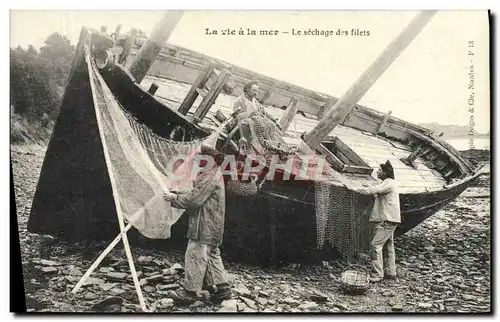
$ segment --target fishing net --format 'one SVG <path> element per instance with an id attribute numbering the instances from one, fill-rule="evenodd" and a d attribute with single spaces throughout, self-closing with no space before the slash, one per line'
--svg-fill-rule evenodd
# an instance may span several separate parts
<path id="1" fill-rule="evenodd" d="M 339 251 L 346 259 L 350 260 L 357 257 L 360 253 L 364 253 L 368 251 L 370 239 L 369 213 L 372 204 L 369 198 L 360 195 L 342 186 L 332 184 L 328 182 L 317 182 L 315 185 L 315 205 L 317 236 L 317 248 L 320 249 L 327 243 Z"/>
<path id="2" fill-rule="evenodd" d="M 268 158 L 273 155 L 277 155 L 281 158 L 284 158 L 288 156 L 293 155 L 297 152 L 297 147 L 286 143 L 283 139 L 283 135 L 275 123 L 266 116 L 258 112 L 253 112 L 249 118 L 244 119 L 239 122 L 242 134 L 253 148 L 255 152 Z"/>
<path id="3" fill-rule="evenodd" d="M 171 238 L 171 226 L 177 221 L 185 210 L 172 207 L 164 198 L 164 193 L 170 189 L 185 190 L 191 188 L 195 176 L 192 175 L 193 169 L 199 170 L 196 156 L 203 144 L 214 147 L 218 136 L 217 132 L 203 139 L 187 142 L 170 141 L 157 135 L 141 124 L 121 106 L 103 80 L 94 63 L 87 57 L 87 63 L 89 67 L 89 74 L 96 103 L 95 110 L 99 125 L 100 137 L 102 142 L 113 191 L 117 212 L 121 213 L 126 221 L 132 224 L 140 233 L 149 238 L 162 239 Z"/>

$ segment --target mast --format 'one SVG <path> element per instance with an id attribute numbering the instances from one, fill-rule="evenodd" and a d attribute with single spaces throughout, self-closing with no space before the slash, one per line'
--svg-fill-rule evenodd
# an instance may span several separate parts
<path id="1" fill-rule="evenodd" d="M 183 11 L 168 11 L 156 25 L 151 35 L 144 43 L 138 52 L 136 57 L 129 68 L 130 72 L 134 77 L 138 83 L 141 83 L 163 47 L 183 15 Z"/>
<path id="2" fill-rule="evenodd" d="M 336 126 L 342 122 L 345 118 L 354 108 L 357 103 L 406 48 L 422 30 L 438 11 L 421 11 L 408 25 L 387 47 L 376 59 L 371 65 L 335 104 L 323 117 L 314 128 L 304 138 L 305 143 L 313 150 L 327 137 Z"/>

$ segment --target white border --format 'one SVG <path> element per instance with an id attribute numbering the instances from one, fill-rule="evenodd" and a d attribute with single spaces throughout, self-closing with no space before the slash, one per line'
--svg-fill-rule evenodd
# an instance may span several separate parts
<path id="1" fill-rule="evenodd" d="M 4 93 L 5 105 L 0 110 L 5 116 L 0 119 L 5 120 L 5 126 L 1 127 L 5 132 L 1 137 L 2 141 L 2 151 L 9 151 L 10 135 L 10 110 L 8 106 L 9 88 L 9 68 L 6 62 L 9 61 L 8 51 L 10 34 L 9 32 L 10 16 L 9 10 L 38 9 L 51 10 L 109 10 L 114 9 L 127 10 L 190 9 L 194 10 L 207 9 L 221 9 L 225 10 L 236 9 L 242 10 L 255 9 L 260 10 L 299 9 L 326 10 L 394 10 L 443 9 L 480 10 L 491 9 L 493 14 L 498 14 L 498 0 L 482 0 L 467 1 L 463 0 L 447 1 L 429 0 L 411 1 L 379 1 L 375 3 L 368 0 L 346 1 L 326 4 L 328 1 L 313 0 L 301 1 L 293 0 L 272 2 L 268 0 L 238 1 L 192 1 L 184 0 L 168 4 L 164 1 L 151 2 L 124 0 L 117 2 L 89 0 L 83 2 L 77 1 L 72 2 L 64 1 L 46 0 L 42 2 L 33 0 L 27 1 L 2 1 L 3 10 L 1 17 L 3 36 L 2 38 L 7 48 L 0 50 L 2 56 L 1 73 L 4 82 L 1 88 Z M 4 213 L 10 213 L 10 180 L 10 153 L 1 159 L 0 169 L 2 169 L 0 182 L 3 183 L 1 192 L 4 199 L 3 205 L 9 205 Z M 11 320 L 15 315 L 6 313 L 10 311 L 9 266 L 4 264 L 0 269 L 0 274 L 5 279 L 1 301 L 3 314 Z M 427 321 L 432 320 L 471 318 L 473 316 L 444 316 L 440 317 L 420 316 L 408 316 L 410 317 Z M 3 225 L 0 225 L 4 231 L 0 235 L 4 241 L 3 245 L 9 245 L 10 220 L 5 220 Z M 220 316 L 207 316 L 180 317 L 184 320 L 197 320 L 201 318 L 214 318 L 218 320 Z M 0 248 L 2 257 L 6 259 L 10 257 L 10 249 L 5 246 Z M 313 318 L 316 316 L 297 317 L 286 316 L 276 317 L 272 318 L 283 320 L 292 318 L 307 319 Z M 154 317 L 142 316 L 138 317 L 130 316 L 135 321 L 149 320 Z M 347 320 L 350 316 L 337 317 L 333 315 L 326 318 L 331 319 Z M 163 318 L 171 321 L 176 315 L 168 315 Z M 75 318 L 74 316 L 62 316 L 58 318 L 66 319 Z M 30 320 L 41 320 L 44 316 L 39 316 Z M 498 83 L 496 83 L 493 91 L 498 92 Z M 256 319 L 266 319 L 267 317 L 252 316 Z M 494 41 L 498 43 L 498 35 L 496 31 Z M 101 315 L 96 320 L 106 320 Z M 399 319 L 407 319 L 407 316 L 400 316 Z M 383 319 L 387 316 L 380 316 L 376 318 Z M 495 74 L 497 69 L 490 71 Z M 492 289 L 498 289 L 495 284 Z M 360 317 L 364 320 L 369 317 Z M 497 304 L 497 300 L 492 306 Z"/>

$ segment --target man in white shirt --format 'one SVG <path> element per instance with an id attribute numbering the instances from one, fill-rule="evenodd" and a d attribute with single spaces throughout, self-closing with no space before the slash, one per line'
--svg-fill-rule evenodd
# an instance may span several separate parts
<path id="1" fill-rule="evenodd" d="M 371 258 L 373 273 L 370 279 L 373 282 L 378 282 L 385 277 L 393 279 L 396 278 L 396 271 L 394 241 L 394 231 L 401 222 L 400 203 L 398 186 L 395 180 L 394 170 L 389 160 L 385 163 L 380 165 L 377 175 L 382 182 L 376 185 L 367 187 L 347 187 L 350 189 L 362 194 L 375 196 L 375 201 L 371 212 L 369 221 L 373 224 L 373 229 L 371 245 Z M 384 268 L 384 250 L 385 246 L 387 251 L 387 260 Z"/>

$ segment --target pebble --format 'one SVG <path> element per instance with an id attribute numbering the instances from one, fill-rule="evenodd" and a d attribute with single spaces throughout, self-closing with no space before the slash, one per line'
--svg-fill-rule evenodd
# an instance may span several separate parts
<path id="1" fill-rule="evenodd" d="M 39 263 L 40 265 L 49 266 L 60 266 L 61 264 L 51 260 L 47 260 L 43 259 L 42 260 L 41 259 Z"/>
<path id="2" fill-rule="evenodd" d="M 90 278 L 87 278 L 83 285 L 98 285 L 103 284 L 106 282 L 102 279 L 93 277 L 88 277 Z"/>
<path id="3" fill-rule="evenodd" d="M 298 308 L 298 309 L 302 310 L 306 310 L 318 307 L 318 304 L 314 302 L 310 302 L 310 301 L 299 305 Z"/>
<path id="4" fill-rule="evenodd" d="M 341 310 L 346 311 L 348 310 L 348 307 L 343 303 L 334 303 L 333 305 Z"/>
<path id="5" fill-rule="evenodd" d="M 169 268 L 173 271 L 182 271 L 184 270 L 181 264 L 177 263 L 174 264 Z"/>
<path id="6" fill-rule="evenodd" d="M 110 290 L 110 294 L 114 296 L 122 295 L 122 294 L 126 293 L 126 291 L 120 288 L 113 288 Z"/>
<path id="7" fill-rule="evenodd" d="M 117 272 L 107 272 L 105 276 L 106 278 L 112 281 L 122 282 L 123 281 L 127 278 L 128 274 L 127 273 Z"/>
<path id="8" fill-rule="evenodd" d="M 255 310 L 257 309 L 257 306 L 255 305 L 255 301 L 252 300 L 244 297 L 240 296 L 240 299 L 249 307 Z"/>
<path id="9" fill-rule="evenodd" d="M 249 290 L 247 286 L 241 283 L 240 283 L 236 285 L 234 289 L 236 293 L 241 295 L 244 296 L 249 296 L 251 295 L 251 291 Z"/>
<path id="10" fill-rule="evenodd" d="M 268 304 L 268 300 L 264 298 L 258 298 L 256 301 L 260 304 L 258 305 L 265 306 Z"/>
<path id="11" fill-rule="evenodd" d="M 151 293 L 153 293 L 156 289 L 155 287 L 148 285 L 147 284 L 144 288 L 144 292 Z"/>
<path id="12" fill-rule="evenodd" d="M 42 267 L 40 270 L 45 274 L 56 274 L 58 271 L 59 270 L 55 267 Z"/>
<path id="13" fill-rule="evenodd" d="M 153 261 L 154 260 L 152 256 L 138 256 L 140 257 L 136 260 L 141 264 L 151 264 Z"/>
<path id="14" fill-rule="evenodd" d="M 313 290 L 313 294 L 310 295 L 310 299 L 315 302 L 319 303 L 323 303 L 328 301 L 328 296 L 325 294 L 316 290 Z"/>
<path id="15" fill-rule="evenodd" d="M 165 284 L 167 285 L 159 284 L 156 287 L 156 288 L 161 291 L 172 290 L 178 289 L 180 286 L 179 284 L 175 283 L 173 284 Z"/>
<path id="16" fill-rule="evenodd" d="M 248 307 L 247 307 L 241 312 L 244 313 L 255 313 L 259 311 L 252 309 Z"/>
<path id="17" fill-rule="evenodd" d="M 403 305 L 401 304 L 394 304 L 391 308 L 392 311 L 397 312 L 402 312 L 403 310 Z"/>
<path id="18" fill-rule="evenodd" d="M 244 310 L 246 308 L 247 308 L 246 304 L 243 302 L 238 302 L 237 305 L 237 311 L 240 312 Z"/>
<path id="19" fill-rule="evenodd" d="M 285 297 L 285 298 L 281 300 L 281 302 L 289 304 L 296 304 L 300 303 L 296 300 L 290 297 Z"/>
<path id="20" fill-rule="evenodd" d="M 80 279 L 80 277 L 79 277 L 68 275 L 69 276 L 65 276 L 65 278 L 68 282 L 73 283 L 78 283 Z"/>
<path id="21" fill-rule="evenodd" d="M 113 272 L 114 270 L 114 268 L 110 267 L 101 267 L 99 270 L 100 273 L 104 273 Z"/>
<path id="22" fill-rule="evenodd" d="M 165 309 L 170 308 L 174 306 L 174 302 L 173 299 L 169 298 L 163 298 L 159 300 L 157 304 L 157 308 L 161 309 Z"/>
<path id="23" fill-rule="evenodd" d="M 146 280 L 150 283 L 156 283 L 162 281 L 164 279 L 163 275 L 153 275 L 146 278 Z"/>
<path id="24" fill-rule="evenodd" d="M 269 293 L 261 290 L 258 294 L 260 295 L 258 296 L 264 297 L 268 297 L 270 296 Z"/>
<path id="25" fill-rule="evenodd" d="M 189 306 L 191 308 L 195 308 L 200 307 L 206 305 L 201 301 L 196 301 Z"/>
<path id="26" fill-rule="evenodd" d="M 68 273 L 68 275 L 77 276 L 83 276 L 83 274 L 81 270 L 80 269 L 75 267 L 76 268 L 72 268 Z"/>
<path id="27" fill-rule="evenodd" d="M 110 290 L 117 285 L 119 284 L 115 283 L 103 283 L 105 284 L 100 284 L 99 286 L 102 290 L 106 292 Z"/>
<path id="28" fill-rule="evenodd" d="M 419 304 L 418 302 L 418 307 L 421 308 L 425 309 L 429 309 L 433 307 L 433 304 L 431 303 L 424 302 L 420 302 Z"/>
<path id="29" fill-rule="evenodd" d="M 237 300 L 235 299 L 231 299 L 229 300 L 224 300 L 221 304 L 222 307 L 216 312 L 237 312 Z"/>

